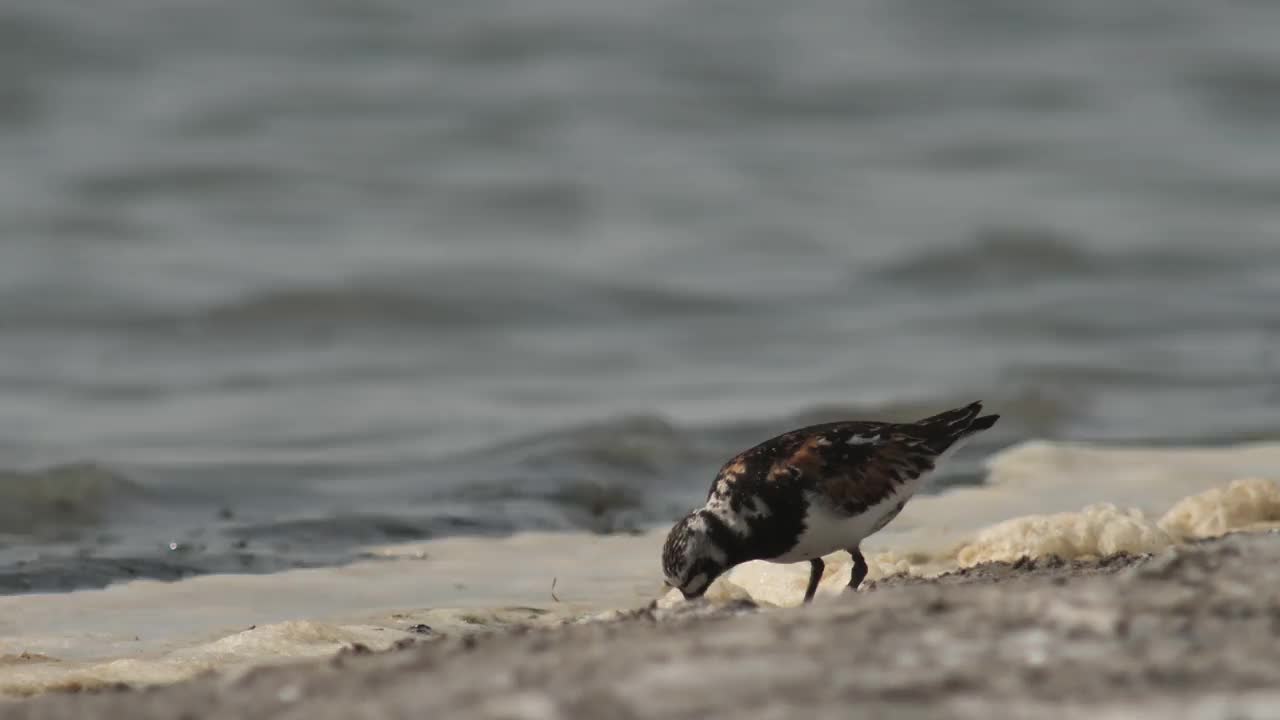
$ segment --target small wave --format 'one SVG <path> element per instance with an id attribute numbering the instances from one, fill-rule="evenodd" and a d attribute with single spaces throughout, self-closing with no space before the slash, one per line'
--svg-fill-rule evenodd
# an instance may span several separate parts
<path id="1" fill-rule="evenodd" d="M 407 513 L 399 515 L 367 513 L 340 513 L 313 518 L 283 519 L 270 522 L 242 525 L 226 530 L 228 537 L 246 541 L 264 541 L 279 549 L 297 547 L 311 553 L 322 547 L 359 545 L 422 539 L 440 535 L 491 532 L 510 530 L 508 525 L 500 523 L 487 523 L 483 520 L 453 515 L 440 515 L 421 516 Z"/>
<path id="2" fill-rule="evenodd" d="M 1165 278 L 1202 275 L 1205 271 L 1229 269 L 1240 266 L 1221 254 L 1169 247 L 1145 248 L 1116 253 L 1096 252 L 1086 247 L 1082 239 L 1054 228 L 1030 225 L 992 225 L 978 230 L 970 241 L 959 246 L 930 250 L 874 270 L 874 277 L 888 282 L 937 287 L 969 288 L 988 283 L 1015 285 L 1045 280 L 1083 277 L 1146 276 Z"/>
<path id="3" fill-rule="evenodd" d="M 979 230 L 970 242 L 956 247 L 931 250 L 881 268 L 877 274 L 891 281 L 934 284 L 940 283 L 969 286 L 980 280 L 1022 280 L 1049 275 L 1082 274 L 1097 271 L 1100 261 L 1081 247 L 1078 239 L 1052 228 L 1029 226 L 993 226 Z"/>
<path id="4" fill-rule="evenodd" d="M 454 330 L 631 322 L 676 316 L 723 315 L 751 311 L 748 301 L 695 290 L 633 283 L 551 270 L 476 266 L 472 267 L 434 267 L 392 275 L 359 277 L 340 284 L 279 287 L 257 290 L 206 305 L 161 308 L 116 294 L 87 290 L 56 302 L 31 303 L 21 294 L 6 296 L 0 306 L 0 321 L 11 328 L 106 330 L 197 336 L 308 337 L 327 333 L 393 330 L 398 334 Z"/>
<path id="5" fill-rule="evenodd" d="M 1280 72 L 1273 60 L 1241 53 L 1225 53 L 1209 57 L 1181 72 L 1181 80 L 1209 109 L 1228 121 L 1244 127 L 1267 127 L 1280 119 Z M 1273 191 L 1271 204 L 1275 203 Z"/>
<path id="6" fill-rule="evenodd" d="M 203 329 L 220 330 L 291 327 L 295 328 L 357 326 L 372 322 L 378 325 L 419 325 L 466 324 L 469 320 L 470 309 L 423 296 L 388 288 L 364 287 L 343 288 L 303 288 L 288 290 L 275 290 L 253 295 L 211 308 L 187 320 L 190 326 Z"/>
<path id="7" fill-rule="evenodd" d="M 630 415 L 599 423 L 570 428 L 514 443 L 497 451 L 519 453 L 530 467 L 550 467 L 567 462 L 606 470 L 658 474 L 671 463 L 697 459 L 697 453 L 688 432 L 665 418 L 654 415 Z"/>
<path id="8" fill-rule="evenodd" d="M 603 532 L 631 531 L 646 523 L 664 520 L 704 491 L 718 456 L 700 445 L 698 432 L 680 428 L 659 416 L 630 416 L 604 422 L 571 428 L 511 442 L 454 459 L 446 471 L 458 474 L 460 479 L 445 496 L 449 501 L 482 502 L 492 507 L 524 502 L 541 503 L 555 509 L 564 526 Z"/>
<path id="9" fill-rule="evenodd" d="M 240 163 L 210 164 L 202 163 L 144 166 L 140 167 L 132 164 L 125 169 L 107 172 L 79 180 L 73 189 L 84 199 L 105 204 L 117 203 L 139 197 L 192 194 L 206 196 L 218 193 L 250 194 L 284 186 L 292 179 L 288 174 L 273 168 L 247 161 Z"/>
<path id="10" fill-rule="evenodd" d="M 428 270 L 412 277 L 372 278 L 344 286 L 299 288 L 268 291 L 243 297 L 192 315 L 173 319 L 189 330 L 226 331 L 300 331 L 348 328 L 391 327 L 428 331 L 442 328 L 497 327 L 535 323 L 594 321 L 622 318 L 633 319 L 675 313 L 719 313 L 732 311 L 737 305 L 715 297 L 676 289 L 606 283 L 565 274 L 527 270 L 462 269 Z"/>
<path id="11" fill-rule="evenodd" d="M 29 471 L 15 470 L 0 471 L 0 526 L 7 535 L 64 535 L 69 531 L 100 523 L 111 503 L 143 494 L 142 488 L 117 472 L 93 463 L 77 463 Z"/>

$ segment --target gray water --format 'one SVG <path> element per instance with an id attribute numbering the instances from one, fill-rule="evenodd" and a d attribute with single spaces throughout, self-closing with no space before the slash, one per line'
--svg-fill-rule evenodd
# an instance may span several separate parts
<path id="1" fill-rule="evenodd" d="M 837 417 L 911 418 L 979 397 L 1006 417 L 996 431 L 952 465 L 941 483 L 975 482 L 983 453 L 1028 437 L 1188 444 L 1276 437 L 1280 419 L 1280 3 L 1177 0 L 944 1 L 354 0 L 10 0 L 0 7 L 0 468 L 0 590 L 84 588 L 134 576 L 173 578 L 200 572 L 263 571 L 351 559 L 367 543 L 546 527 L 618 532 L 669 519 L 704 493 L 714 469 L 729 453 L 794 425 Z"/>

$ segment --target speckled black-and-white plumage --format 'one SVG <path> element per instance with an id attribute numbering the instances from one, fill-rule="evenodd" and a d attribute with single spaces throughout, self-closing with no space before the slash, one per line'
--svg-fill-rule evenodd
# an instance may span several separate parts
<path id="1" fill-rule="evenodd" d="M 975 403 L 910 423 L 847 421 L 811 426 L 781 435 L 736 455 L 719 470 L 704 505 L 677 522 L 668 536 L 662 556 L 667 582 L 689 598 L 701 596 L 716 577 L 735 565 L 754 560 L 787 563 L 808 560 L 812 569 L 804 601 L 811 601 L 824 568 L 822 556 L 846 549 L 855 560 L 849 586 L 857 588 L 868 570 L 858 546 L 862 540 L 890 523 L 947 452 L 958 447 L 963 440 L 994 425 L 999 415 L 981 416 L 982 403 Z"/>

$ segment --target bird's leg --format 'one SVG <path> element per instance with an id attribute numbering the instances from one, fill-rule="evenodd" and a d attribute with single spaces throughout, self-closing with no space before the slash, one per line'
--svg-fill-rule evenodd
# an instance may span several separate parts
<path id="1" fill-rule="evenodd" d="M 825 567 L 823 560 L 820 558 L 814 558 L 810 560 L 811 568 L 810 576 L 804 599 L 804 603 L 810 603 L 814 596 L 819 582 L 823 574 Z"/>
<path id="2" fill-rule="evenodd" d="M 856 590 L 864 579 L 868 571 L 868 566 L 859 548 L 856 547 L 847 551 L 851 556 L 853 561 L 853 565 L 849 587 Z"/>

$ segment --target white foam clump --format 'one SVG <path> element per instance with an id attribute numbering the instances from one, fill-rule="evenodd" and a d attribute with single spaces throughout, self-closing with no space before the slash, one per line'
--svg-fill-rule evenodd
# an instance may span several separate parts
<path id="1" fill-rule="evenodd" d="M 1248 478 L 1234 481 L 1225 487 L 1211 490 L 1179 501 L 1160 521 L 1161 528 L 1175 536 L 1190 539 L 1216 537 L 1233 531 L 1270 529 L 1280 527 L 1280 482 L 1261 478 Z"/>
<path id="2" fill-rule="evenodd" d="M 1056 556 L 1066 559 L 1098 558 L 1121 553 L 1140 554 L 1149 553 L 1171 545 L 1175 540 L 1136 508 L 1122 509 L 1111 504 L 1104 503 L 1089 506 L 1080 511 L 1015 518 L 980 531 L 971 541 L 961 546 L 955 553 L 956 565 L 962 568 L 995 561 L 1012 562 L 1024 557 L 1034 558 Z"/>
<path id="3" fill-rule="evenodd" d="M 1122 509 L 1110 504 L 1092 505 L 1079 512 L 1016 518 L 986 529 L 956 552 L 957 566 L 968 567 L 986 562 L 1053 556 L 1069 559 L 1099 558 L 1121 553 L 1139 554 L 1150 553 L 1183 541 L 1220 536 L 1230 532 L 1280 526 L 1280 482 L 1261 478 L 1246 478 L 1179 500 L 1159 521 L 1151 521 L 1140 509 Z"/>

